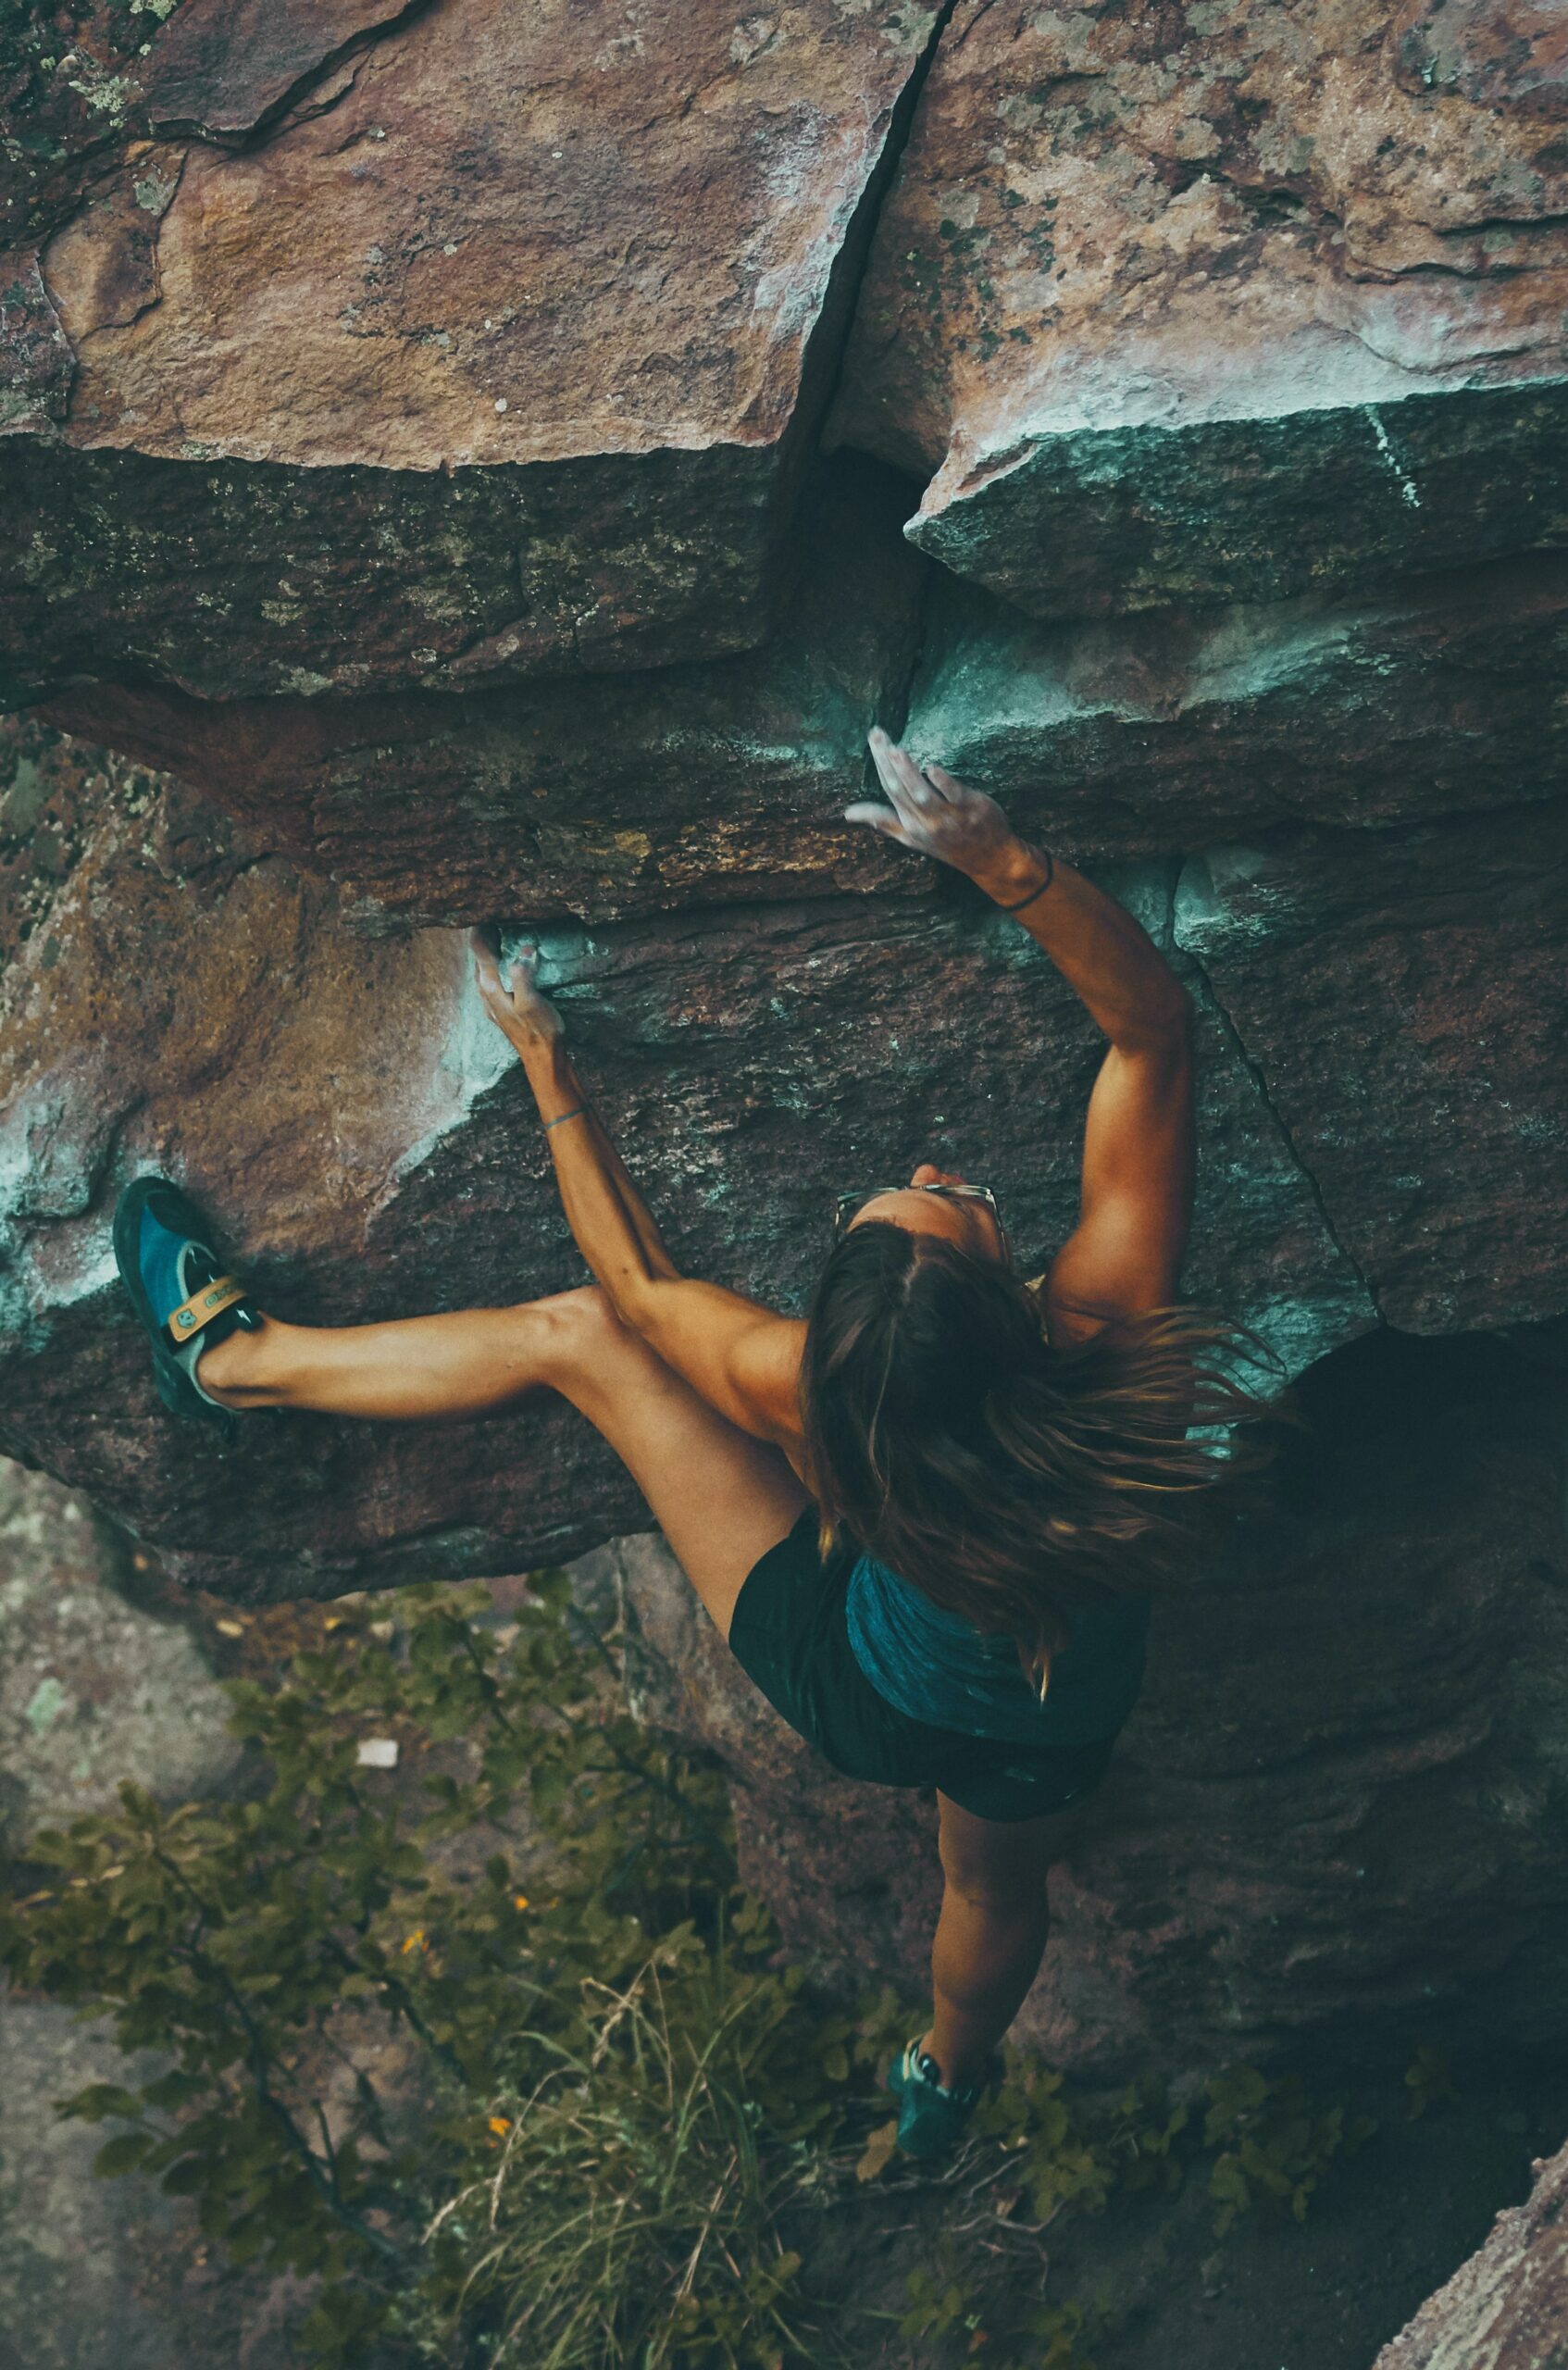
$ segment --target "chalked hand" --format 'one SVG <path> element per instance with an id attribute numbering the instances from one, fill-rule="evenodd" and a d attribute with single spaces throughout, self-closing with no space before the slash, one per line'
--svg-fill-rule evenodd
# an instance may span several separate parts
<path id="1" fill-rule="evenodd" d="M 845 808 L 845 819 L 865 824 L 904 847 L 933 857 L 983 882 L 1015 857 L 1021 845 L 1002 810 L 988 794 L 960 782 L 938 765 L 921 768 L 878 728 L 868 736 L 868 745 L 888 805 L 866 800 Z"/>
<path id="2" fill-rule="evenodd" d="M 497 947 L 484 932 L 476 929 L 471 935 L 476 980 L 487 1013 L 520 1054 L 560 1040 L 565 1030 L 560 1014 L 535 984 L 540 957 L 532 945 L 521 946 L 509 963 L 509 978 L 503 976 Z"/>

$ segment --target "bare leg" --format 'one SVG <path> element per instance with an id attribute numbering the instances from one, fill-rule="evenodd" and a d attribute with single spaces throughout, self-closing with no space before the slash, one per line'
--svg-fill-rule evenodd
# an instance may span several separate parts
<path id="1" fill-rule="evenodd" d="M 949 1888 L 945 1890 L 932 1952 L 934 2011 L 932 2027 L 922 2044 L 937 2061 L 940 2080 L 947 2087 L 964 2088 L 982 2077 L 989 2057 L 1014 2020 L 1039 1969 L 1049 1935 L 1049 1914 L 1043 1895 L 1037 1902 L 1006 1906 L 964 1901 Z"/>
<path id="2" fill-rule="evenodd" d="M 509 1307 L 469 1310 L 349 1328 L 305 1328 L 267 1317 L 257 1332 L 237 1331 L 205 1353 L 198 1365 L 202 1387 L 237 1410 L 279 1406 L 386 1420 L 455 1421 L 493 1412 L 533 1388 L 554 1383 L 573 1293 Z"/>
<path id="3" fill-rule="evenodd" d="M 1079 1820 L 1074 1809 L 1015 1824 L 980 1820 L 939 1794 L 941 1854 L 946 1882 L 932 1953 L 934 2012 L 932 2027 L 921 2044 L 935 2059 L 943 2086 L 964 2088 L 982 2078 L 989 2059 L 1015 2016 L 1039 1968 L 1049 1937 L 1048 1869 L 1066 1851 Z"/>
<path id="4" fill-rule="evenodd" d="M 381 1419 L 432 1421 L 468 1418 L 492 1412 L 537 1387 L 556 1390 L 592 1422 L 627 1466 L 683 1568 L 725 1638 L 740 1587 L 759 1557 L 786 1535 L 810 1502 L 781 1452 L 747 1435 L 716 1412 L 619 1320 L 597 1286 L 509 1308 L 466 1311 L 348 1328 L 298 1328 L 268 1318 L 255 1334 L 235 1333 L 205 1353 L 199 1364 L 203 1387 L 235 1408 L 279 1406 Z"/>

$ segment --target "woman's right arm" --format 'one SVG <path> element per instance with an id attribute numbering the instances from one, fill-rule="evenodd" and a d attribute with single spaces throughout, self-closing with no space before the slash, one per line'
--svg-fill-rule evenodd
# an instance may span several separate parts
<path id="1" fill-rule="evenodd" d="M 934 767 L 923 772 L 884 735 L 875 734 L 871 751 L 890 805 L 852 806 L 848 816 L 968 874 L 1000 906 L 1022 905 L 1016 917 L 1068 980 L 1110 1043 L 1086 1114 L 1079 1220 L 1051 1268 L 1046 1298 L 1052 1339 L 1076 1338 L 1108 1316 L 1133 1315 L 1174 1301 L 1190 1222 L 1194 1178 L 1192 1001 L 1141 926 L 1123 907 L 1064 861 L 1049 859 L 1014 834 L 996 803 Z"/>

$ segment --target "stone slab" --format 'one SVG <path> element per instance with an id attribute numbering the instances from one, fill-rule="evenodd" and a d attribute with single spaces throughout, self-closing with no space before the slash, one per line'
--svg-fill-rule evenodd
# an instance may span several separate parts
<path id="1" fill-rule="evenodd" d="M 268 8 L 259 48 L 248 8 L 232 0 L 166 24 L 142 70 L 156 94 L 167 44 L 168 106 L 126 118 L 150 134 L 194 116 L 226 142 L 129 138 L 40 246 L 43 280 L 75 361 L 65 417 L 42 425 L 26 414 L 0 450 L 0 680 L 16 698 L 76 676 L 168 680 L 204 697 L 343 691 L 651 665 L 752 646 L 766 632 L 796 479 L 826 394 L 877 172 L 937 13 L 930 0 L 880 17 L 837 0 L 797 0 L 777 16 L 740 19 L 719 0 L 662 11 L 463 0 L 403 10 Z M 297 68 L 310 86 L 283 115 L 272 108 Z"/>
<path id="2" fill-rule="evenodd" d="M 930 608 L 906 730 L 913 745 L 998 795 L 1019 830 L 1076 857 L 1150 855 L 1218 841 L 1287 820 L 1378 828 L 1559 795 L 1568 782 L 1568 555 L 1542 552 L 1450 575 L 1412 579 L 1386 594 L 1303 596 L 1275 604 L 1051 626 L 1032 621 L 995 596 L 948 581 Z"/>
<path id="3" fill-rule="evenodd" d="M 169 772 L 211 797 L 267 843 L 338 879 L 367 922 L 383 916 L 428 923 L 577 916 L 594 921 L 689 904 L 875 889 L 917 893 L 925 876 L 841 814 L 867 782 L 865 735 L 873 721 L 899 729 L 916 649 L 922 586 L 931 570 L 902 538 L 902 483 L 871 464 L 839 465 L 805 511 L 806 569 L 772 641 L 753 655 L 603 680 L 587 697 L 579 680 L 557 680 L 484 691 L 205 702 L 166 690 L 93 684 L 60 695 L 40 710 L 49 722 Z"/>
<path id="4" fill-rule="evenodd" d="M 1314 587 L 1453 565 L 1568 537 L 1562 464 L 1568 404 L 1563 320 L 1568 287 L 1568 156 L 1561 131 L 1562 47 L 1548 13 L 1524 8 L 1515 38 L 1510 0 L 1480 0 L 1459 18 L 1340 0 L 1130 9 L 965 0 L 947 27 L 876 240 L 832 432 L 932 480 L 908 531 L 934 556 L 1042 617 L 1289 596 Z"/>

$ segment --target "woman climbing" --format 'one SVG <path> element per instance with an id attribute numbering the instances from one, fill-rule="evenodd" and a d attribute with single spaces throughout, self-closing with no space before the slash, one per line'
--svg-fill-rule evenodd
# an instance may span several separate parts
<path id="1" fill-rule="evenodd" d="M 804 1322 L 678 1271 L 571 1066 L 557 1012 L 534 986 L 531 949 L 504 979 L 493 952 L 475 941 L 479 993 L 526 1068 L 553 1153 L 566 1217 L 596 1284 L 529 1304 L 343 1328 L 304 1328 L 264 1315 L 213 1257 L 200 1213 L 167 1180 L 138 1179 L 116 1213 L 116 1254 L 152 1347 L 160 1391 L 177 1411 L 226 1424 L 233 1412 L 277 1406 L 406 1421 L 481 1416 L 541 1386 L 564 1394 L 623 1459 L 708 1613 L 764 1695 L 841 1773 L 877 1784 L 936 1788 L 944 1890 L 933 1949 L 934 2016 L 889 2071 L 905 2151 L 936 2154 L 959 2139 L 995 2050 L 1035 1977 L 1048 1940 L 1047 1883 L 1139 1690 L 1150 1588 L 1190 1545 L 1185 1511 L 1224 1470 L 1212 1429 L 1249 1403 L 1200 1359 L 1226 1331 L 1173 1305 L 1190 1214 L 1193 1160 L 1190 1000 L 1139 923 L 1076 870 L 1019 840 L 991 798 L 912 759 L 877 731 L 870 749 L 889 803 L 851 805 L 847 817 L 964 872 L 1029 932 L 1076 992 L 1109 1042 L 1087 1110 L 1079 1223 L 1034 1286 L 1018 1277 L 991 1193 L 926 1163 L 904 1186 L 862 1186 L 839 1197 L 835 1240 Z"/>

